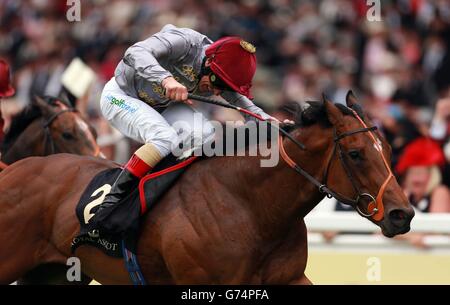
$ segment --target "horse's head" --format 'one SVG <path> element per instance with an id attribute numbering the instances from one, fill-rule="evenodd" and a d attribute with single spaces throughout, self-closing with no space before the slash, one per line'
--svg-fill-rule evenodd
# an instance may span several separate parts
<path id="1" fill-rule="evenodd" d="M 52 101 L 46 101 L 39 97 L 35 97 L 34 104 L 40 109 L 43 120 L 42 128 L 44 129 L 45 140 L 45 154 L 62 153 L 60 152 L 82 155 L 99 156 L 99 148 L 96 142 L 96 134 L 94 128 L 86 121 L 82 117 L 75 109 L 71 108 L 68 104 L 52 97 Z"/>
<path id="2" fill-rule="evenodd" d="M 347 108 L 343 105 L 335 105 L 324 97 L 324 104 L 327 115 L 333 129 L 333 145 L 331 158 L 327 167 L 329 188 L 338 192 L 342 198 L 338 198 L 344 203 L 351 204 L 360 214 L 380 226 L 384 235 L 388 237 L 408 232 L 410 228 L 410 223 L 414 215 L 414 211 L 392 172 L 391 165 L 391 147 L 382 135 L 373 126 L 372 122 L 363 114 L 362 109 L 358 104 L 353 93 L 349 91 L 346 98 Z"/>
<path id="3" fill-rule="evenodd" d="M 2 161 L 9 164 L 24 158 L 32 156 L 43 156 L 58 153 L 71 153 L 75 154 L 96 156 L 100 153 L 95 139 L 96 135 L 94 129 L 81 117 L 79 113 L 69 106 L 68 102 L 63 102 L 59 99 L 52 97 L 36 97 L 31 104 L 24 108 L 21 112 L 14 116 L 8 129 L 5 135 L 0 149 Z"/>
<path id="4" fill-rule="evenodd" d="M 292 159 L 287 161 L 297 171 L 318 187 L 321 192 L 334 197 L 343 203 L 351 205 L 361 215 L 367 218 L 380 227 L 384 235 L 390 237 L 408 232 L 410 228 L 410 222 L 414 215 L 414 211 L 393 174 L 391 168 L 391 147 L 369 119 L 363 113 L 351 90 L 346 97 L 347 107 L 342 104 L 333 104 L 324 97 L 323 104 L 318 102 L 310 102 L 310 107 L 300 112 L 296 110 L 296 120 L 299 125 L 305 127 L 293 132 L 292 135 L 305 144 L 307 153 L 303 154 L 299 149 L 295 150 L 301 155 L 291 155 L 297 160 L 299 165 L 303 164 L 307 172 L 316 175 L 308 177 Z M 322 166 L 313 165 L 318 159 L 322 159 Z M 289 159 L 285 154 L 284 159 Z"/>

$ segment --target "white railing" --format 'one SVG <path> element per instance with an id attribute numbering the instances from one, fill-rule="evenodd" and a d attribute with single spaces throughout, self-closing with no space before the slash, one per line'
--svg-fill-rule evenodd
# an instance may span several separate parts
<path id="1" fill-rule="evenodd" d="M 339 212 L 333 211 L 334 204 L 334 200 L 325 199 L 310 213 L 305 218 L 305 222 L 308 229 L 308 243 L 311 249 L 318 250 L 345 251 L 370 251 L 377 250 L 381 251 L 410 252 L 426 251 L 431 252 L 444 252 L 450 255 L 450 214 L 426 214 L 417 212 L 411 223 L 411 233 L 419 233 L 424 234 L 423 243 L 426 249 L 421 249 L 413 245 L 406 240 L 394 239 L 387 238 L 381 235 L 381 229 L 370 221 L 362 217 L 355 212 Z M 324 232 L 337 232 L 346 234 L 338 234 L 332 238 L 325 238 Z"/>
<path id="2" fill-rule="evenodd" d="M 305 220 L 308 230 L 317 232 L 332 231 L 347 232 L 370 233 L 380 232 L 380 228 L 366 219 L 362 217 L 355 212 L 313 212 L 306 216 Z M 424 233 L 429 233 L 450 234 L 450 214 L 422 214 L 416 213 L 416 214 L 411 223 L 411 232 Z"/>

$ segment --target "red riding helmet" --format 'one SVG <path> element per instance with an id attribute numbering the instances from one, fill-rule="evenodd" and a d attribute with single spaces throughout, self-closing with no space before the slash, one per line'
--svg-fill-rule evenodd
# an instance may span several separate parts
<path id="1" fill-rule="evenodd" d="M 251 44 L 238 37 L 224 37 L 215 42 L 208 47 L 205 53 L 206 57 L 210 59 L 210 69 L 233 90 L 251 99 L 252 97 L 250 90 L 252 84 L 252 80 L 256 70 L 256 58 L 255 54 L 256 48 Z"/>
<path id="2" fill-rule="evenodd" d="M 0 59 L 0 97 L 9 97 L 15 94 L 15 89 L 11 86 L 10 79 L 10 71 L 9 66 L 4 60 Z"/>
<path id="3" fill-rule="evenodd" d="M 421 137 L 415 140 L 406 146 L 404 150 L 399 159 L 396 169 L 399 174 L 405 173 L 407 169 L 413 166 L 444 166 L 446 161 L 444 154 L 440 146 L 434 141 L 428 138 Z"/>

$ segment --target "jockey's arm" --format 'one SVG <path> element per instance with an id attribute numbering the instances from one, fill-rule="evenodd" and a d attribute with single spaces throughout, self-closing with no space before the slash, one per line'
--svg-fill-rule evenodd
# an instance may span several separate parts
<path id="1" fill-rule="evenodd" d="M 236 92 L 228 91 L 222 91 L 221 96 L 228 102 L 242 108 L 259 115 L 265 119 L 273 119 L 271 116 L 266 113 L 260 108 L 255 105 L 251 100 L 244 96 Z M 245 121 L 254 120 L 256 121 L 257 119 L 248 115 L 244 114 Z"/>

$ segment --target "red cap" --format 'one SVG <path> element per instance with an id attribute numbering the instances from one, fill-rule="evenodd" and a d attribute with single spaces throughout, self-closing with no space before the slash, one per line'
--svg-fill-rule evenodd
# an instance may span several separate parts
<path id="1" fill-rule="evenodd" d="M 9 97 L 15 94 L 15 89 L 11 86 L 10 79 L 10 69 L 8 64 L 4 60 L 0 59 L 0 97 Z"/>
<path id="2" fill-rule="evenodd" d="M 404 150 L 399 159 L 396 169 L 399 174 L 403 174 L 409 167 L 416 166 L 444 166 L 446 161 L 444 154 L 441 148 L 438 143 L 431 139 L 422 137 L 415 140 L 406 146 Z"/>
<path id="3" fill-rule="evenodd" d="M 250 90 L 252 84 L 252 80 L 256 70 L 256 57 L 254 53 L 256 50 L 254 46 L 238 37 L 224 37 L 215 42 L 208 47 L 205 53 L 210 60 L 211 64 L 210 67 L 213 72 L 230 87 L 237 92 L 251 99 L 252 97 Z"/>

